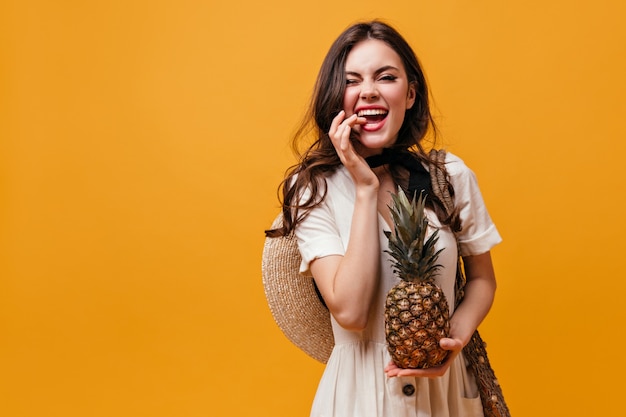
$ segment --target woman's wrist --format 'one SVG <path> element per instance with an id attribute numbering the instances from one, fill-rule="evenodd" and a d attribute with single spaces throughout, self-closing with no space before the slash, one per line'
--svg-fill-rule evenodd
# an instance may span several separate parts
<path id="1" fill-rule="evenodd" d="M 450 337 L 461 341 L 464 348 L 468 344 L 472 336 L 476 329 L 470 326 L 462 325 L 453 319 L 452 319 L 450 323 Z"/>
<path id="2" fill-rule="evenodd" d="M 364 184 L 356 186 L 356 196 L 357 200 L 376 200 L 378 196 L 379 184 L 378 182 L 374 184 Z"/>

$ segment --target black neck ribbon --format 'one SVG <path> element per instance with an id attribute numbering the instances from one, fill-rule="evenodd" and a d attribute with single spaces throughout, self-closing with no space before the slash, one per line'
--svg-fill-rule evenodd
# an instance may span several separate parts
<path id="1" fill-rule="evenodd" d="M 384 148 L 382 153 L 365 158 L 370 168 L 375 168 L 386 164 L 393 165 L 398 165 L 403 167 L 409 171 L 408 198 L 419 197 L 422 191 L 427 195 L 431 195 L 432 186 L 429 172 L 424 167 L 414 154 L 406 149 L 390 148 Z"/>

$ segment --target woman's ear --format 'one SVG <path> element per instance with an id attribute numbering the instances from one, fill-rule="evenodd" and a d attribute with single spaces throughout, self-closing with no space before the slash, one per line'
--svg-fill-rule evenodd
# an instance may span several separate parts
<path id="1" fill-rule="evenodd" d="M 410 82 L 407 94 L 406 108 L 407 110 L 411 108 L 414 104 L 416 99 L 416 89 L 417 83 L 415 82 Z"/>

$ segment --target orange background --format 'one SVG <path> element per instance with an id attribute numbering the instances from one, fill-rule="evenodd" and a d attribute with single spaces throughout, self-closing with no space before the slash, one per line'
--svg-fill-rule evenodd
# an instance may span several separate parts
<path id="1" fill-rule="evenodd" d="M 623 298 L 626 288 L 623 264 L 626 64 L 625 6 L 621 0 L 571 1 L 369 1 L 347 4 L 324 0 L 296 5 L 292 1 L 230 2 L 180 0 L 81 1 L 3 0 L 0 11 L 0 416 L 93 417 L 306 416 L 323 366 L 293 347 L 276 327 L 265 302 L 260 272 L 263 232 L 278 211 L 276 189 L 286 167 L 294 162 L 287 143 L 306 105 L 320 62 L 337 33 L 356 20 L 380 17 L 395 25 L 414 46 L 425 66 L 435 99 L 437 119 L 447 148 L 463 157 L 477 174 L 489 208 L 505 240 L 493 253 L 500 286 L 496 303 L 482 330 L 514 416 L 621 416 L 622 378 L 626 371 L 619 335 L 626 318 Z"/>

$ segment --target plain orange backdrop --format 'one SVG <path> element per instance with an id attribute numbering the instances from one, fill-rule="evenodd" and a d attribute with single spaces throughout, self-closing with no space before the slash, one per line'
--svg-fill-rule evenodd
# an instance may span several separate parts
<path id="1" fill-rule="evenodd" d="M 293 347 L 274 324 L 264 298 L 260 267 L 264 231 L 278 211 L 277 188 L 285 169 L 294 162 L 288 142 L 305 108 L 321 61 L 337 33 L 357 20 L 381 17 L 397 27 L 413 45 L 425 66 L 432 89 L 442 143 L 475 170 L 492 216 L 505 240 L 493 253 L 499 282 L 496 304 L 481 328 L 514 416 L 621 416 L 622 379 L 626 368 L 618 336 L 625 320 L 624 221 L 626 54 L 625 6 L 621 0 L 408 1 L 341 3 L 325 0 L 304 3 L 282 0 L 256 2 L 173 0 L 78 1 L 4 0 L 0 7 L 0 415 L 8 417 L 95 417 L 306 416 L 323 366 Z"/>

